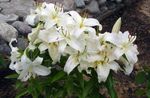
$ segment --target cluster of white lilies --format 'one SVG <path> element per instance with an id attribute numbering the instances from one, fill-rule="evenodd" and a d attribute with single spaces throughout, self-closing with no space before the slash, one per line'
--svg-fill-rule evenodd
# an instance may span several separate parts
<path id="1" fill-rule="evenodd" d="M 129 74 L 132 72 L 134 64 L 137 62 L 137 54 L 138 56 L 137 46 L 132 43 L 136 40 L 136 36 L 132 36 L 127 32 L 120 32 L 121 19 L 119 19 L 114 26 L 112 32 L 100 33 L 102 27 L 98 20 L 92 18 L 82 17 L 75 11 L 64 12 L 62 7 L 49 3 L 50 4 L 44 3 L 40 5 L 34 10 L 30 12 L 32 13 L 26 17 L 26 21 L 31 25 L 35 27 L 32 32 L 28 35 L 29 43 L 28 49 L 33 50 L 37 47 L 39 49 L 41 54 L 48 51 L 49 55 L 53 62 L 51 63 L 54 64 L 59 63 L 62 56 L 69 56 L 64 67 L 64 71 L 69 74 L 71 72 L 77 67 L 80 72 L 84 70 L 90 75 L 90 69 L 88 68 L 93 68 L 97 73 L 98 78 L 99 82 L 105 82 L 109 74 L 110 70 L 116 71 L 120 70 L 125 72 L 125 74 Z M 38 75 L 45 76 L 50 74 L 51 67 L 42 66 L 43 58 L 39 56 L 34 60 L 30 60 L 26 53 L 26 49 L 22 55 L 18 50 L 18 48 L 12 46 L 12 43 L 16 39 L 12 39 L 12 42 L 10 44 L 12 50 L 11 55 L 11 61 L 10 68 L 16 71 L 19 75 L 18 79 L 20 79 L 23 81 L 27 81 L 31 77 L 35 77 Z M 122 62 L 120 63 L 124 66 L 120 66 L 118 62 Z"/>

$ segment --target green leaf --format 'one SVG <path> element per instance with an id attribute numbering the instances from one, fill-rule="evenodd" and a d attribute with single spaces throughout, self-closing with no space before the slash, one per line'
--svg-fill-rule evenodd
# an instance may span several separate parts
<path id="1" fill-rule="evenodd" d="M 53 76 L 52 81 L 51 79 L 51 83 L 52 83 L 59 80 L 65 76 L 67 74 L 65 72 L 61 71 L 59 72 Z"/>
<path id="2" fill-rule="evenodd" d="M 143 96 L 145 94 L 145 90 L 143 89 L 140 89 L 136 90 L 135 94 L 138 96 Z"/>
<path id="3" fill-rule="evenodd" d="M 146 83 L 147 88 L 150 89 L 150 78 L 149 78 Z"/>
<path id="4" fill-rule="evenodd" d="M 19 91 L 19 95 L 18 93 L 15 98 L 20 98 L 29 92 L 25 89 L 23 89 L 20 93 Z"/>
<path id="5" fill-rule="evenodd" d="M 4 58 L 3 60 L 2 55 L 0 55 L 0 65 L 3 65 L 4 63 Z"/>
<path id="6" fill-rule="evenodd" d="M 72 94 L 73 90 L 73 80 L 71 76 L 68 76 L 65 82 L 65 88 L 67 92 L 68 93 L 66 94 L 70 96 Z"/>
<path id="7" fill-rule="evenodd" d="M 23 86 L 23 83 L 18 80 L 17 82 L 16 80 L 16 84 L 15 88 L 19 90 L 23 88 L 24 84 Z"/>
<path id="8" fill-rule="evenodd" d="M 105 84 L 105 85 L 107 88 L 111 98 L 118 98 L 117 95 L 117 94 L 114 87 L 114 81 L 112 77 L 112 73 L 110 73 Z"/>
<path id="9" fill-rule="evenodd" d="M 148 98 L 150 98 L 150 89 L 148 90 L 147 90 L 146 94 Z"/>
<path id="10" fill-rule="evenodd" d="M 144 71 L 140 71 L 142 72 L 139 72 L 136 76 L 135 80 L 137 84 L 141 84 L 145 82 L 146 78 L 146 75 Z"/>
<path id="11" fill-rule="evenodd" d="M 86 98 L 86 95 L 87 97 L 89 93 L 90 95 L 91 91 L 92 93 L 93 87 L 94 82 L 91 80 L 87 82 L 85 82 L 85 86 L 83 92 L 84 97 Z"/>
<path id="12" fill-rule="evenodd" d="M 4 78 L 12 79 L 16 79 L 18 76 L 18 74 L 12 74 L 7 76 Z"/>

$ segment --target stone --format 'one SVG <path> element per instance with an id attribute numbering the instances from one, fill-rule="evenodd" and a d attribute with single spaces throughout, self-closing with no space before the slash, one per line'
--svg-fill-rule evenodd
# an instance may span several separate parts
<path id="1" fill-rule="evenodd" d="M 17 29 L 19 34 L 27 36 L 25 35 L 27 35 L 32 32 L 32 29 L 27 23 L 19 21 L 14 21 L 16 22 L 12 23 L 12 26 L 16 28 Z"/>
<path id="2" fill-rule="evenodd" d="M 1 11 L 1 13 L 6 14 L 15 14 L 19 16 L 20 17 L 26 17 L 26 14 L 27 16 L 30 12 L 30 9 L 33 9 L 35 4 L 34 0 L 12 0 L 9 2 L 4 2 L 0 3 L 0 8 L 4 9 Z"/>
<path id="3" fill-rule="evenodd" d="M 84 0 L 85 4 L 89 4 L 92 0 Z"/>
<path id="4" fill-rule="evenodd" d="M 107 0 L 98 0 L 99 5 L 101 5 L 105 4 Z"/>
<path id="5" fill-rule="evenodd" d="M 3 10 L 0 6 L 0 12 Z"/>
<path id="6" fill-rule="evenodd" d="M 90 4 L 86 6 L 86 8 L 89 12 L 94 14 L 97 13 L 97 15 L 100 11 L 98 3 L 96 0 L 92 0 Z"/>
<path id="7" fill-rule="evenodd" d="M 123 0 L 123 3 L 128 6 L 131 5 L 133 5 L 131 4 L 137 1 L 138 0 Z"/>
<path id="8" fill-rule="evenodd" d="M 53 3 L 57 3 L 64 4 L 62 3 L 66 0 L 34 0 L 38 2 L 42 2 Z"/>
<path id="9" fill-rule="evenodd" d="M 16 29 L 12 26 L 6 23 L 0 23 L 0 35 L 5 41 L 10 42 L 12 38 L 17 38 L 18 33 Z"/>
<path id="10" fill-rule="evenodd" d="M 0 2 L 10 2 L 10 0 L 0 0 Z"/>
<path id="11" fill-rule="evenodd" d="M 100 8 L 101 12 L 104 12 L 108 10 L 108 7 L 107 6 L 103 6 Z"/>
<path id="12" fill-rule="evenodd" d="M 121 0 L 116 0 L 117 3 L 121 3 L 123 1 Z"/>
<path id="13" fill-rule="evenodd" d="M 115 3 L 111 3 L 108 7 L 109 10 L 115 9 L 117 6 L 117 4 Z"/>
<path id="14" fill-rule="evenodd" d="M 73 0 L 64 0 L 63 5 L 63 7 L 65 11 L 74 10 L 75 8 L 75 1 Z"/>
<path id="15" fill-rule="evenodd" d="M 17 41 L 17 47 L 20 49 L 25 50 L 28 45 L 28 40 L 27 39 L 22 37 L 23 38 L 18 38 Z"/>
<path id="16" fill-rule="evenodd" d="M 0 35 L 0 45 L 6 43 L 6 42 Z"/>
<path id="17" fill-rule="evenodd" d="M 75 0 L 76 6 L 77 8 L 81 8 L 85 7 L 85 3 L 84 0 Z"/>
<path id="18" fill-rule="evenodd" d="M 3 22 L 11 23 L 17 20 L 18 20 L 19 17 L 18 16 L 14 14 L 4 15 L 5 14 L 0 14 L 0 21 Z"/>
<path id="19" fill-rule="evenodd" d="M 11 50 L 9 46 L 5 43 L 6 44 L 0 44 L 0 54 L 5 55 L 10 55 Z"/>

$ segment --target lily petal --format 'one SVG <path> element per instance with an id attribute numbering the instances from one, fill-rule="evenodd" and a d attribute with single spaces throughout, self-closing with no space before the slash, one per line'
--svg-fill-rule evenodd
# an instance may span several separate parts
<path id="1" fill-rule="evenodd" d="M 27 16 L 25 21 L 30 25 L 33 26 L 35 25 L 35 18 L 38 16 L 36 14 L 32 14 Z"/>
<path id="2" fill-rule="evenodd" d="M 98 79 L 99 83 L 101 82 L 105 82 L 106 81 L 109 74 L 110 70 L 107 66 L 108 65 L 102 65 L 104 66 L 99 65 L 101 66 L 97 66 L 97 70 L 96 70 L 98 75 Z"/>
<path id="3" fill-rule="evenodd" d="M 86 26 L 91 26 L 89 27 L 94 26 L 98 26 L 100 31 L 102 30 L 102 26 L 97 19 L 91 18 L 86 18 L 88 19 L 84 19 L 83 24 Z"/>
<path id="4" fill-rule="evenodd" d="M 120 61 L 125 65 L 123 71 L 124 69 L 124 73 L 127 75 L 130 75 L 133 70 L 134 66 L 134 64 L 130 64 L 124 57 L 121 57 L 119 61 Z"/>
<path id="5" fill-rule="evenodd" d="M 58 49 L 58 45 L 55 43 L 51 43 L 50 45 L 49 43 L 48 50 L 49 54 L 53 61 L 53 64 L 55 64 L 55 63 L 60 61 L 61 54 L 60 53 Z"/>
<path id="6" fill-rule="evenodd" d="M 138 59 L 136 54 L 131 51 L 127 51 L 125 54 L 129 62 L 130 63 L 135 64 L 136 63 Z"/>
<path id="7" fill-rule="evenodd" d="M 43 60 L 44 59 L 38 56 L 33 62 L 34 65 L 38 65 L 42 63 Z"/>
<path id="8" fill-rule="evenodd" d="M 70 39 L 66 40 L 69 45 L 73 48 L 81 52 L 85 49 L 85 42 L 83 38 L 77 38 L 74 36 L 73 35 Z"/>
<path id="9" fill-rule="evenodd" d="M 69 74 L 79 63 L 76 57 L 77 56 L 73 56 L 73 55 L 69 57 L 65 65 L 64 70 L 66 72 Z"/>
<path id="10" fill-rule="evenodd" d="M 41 65 L 37 65 L 36 67 L 33 67 L 33 72 L 34 72 L 38 75 L 45 76 L 50 74 L 50 69 L 46 67 Z"/>
<path id="11" fill-rule="evenodd" d="M 75 11 L 70 11 L 69 13 L 77 23 L 81 23 L 82 21 L 82 17 Z"/>
<path id="12" fill-rule="evenodd" d="M 24 69 L 20 74 L 18 78 L 19 79 L 22 81 L 27 81 L 31 76 L 31 74 L 27 72 L 29 71 L 26 69 Z"/>

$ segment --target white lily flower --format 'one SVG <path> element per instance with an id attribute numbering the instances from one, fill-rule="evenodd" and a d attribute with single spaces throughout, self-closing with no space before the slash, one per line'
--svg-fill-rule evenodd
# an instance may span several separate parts
<path id="1" fill-rule="evenodd" d="M 61 43 L 56 43 L 55 41 L 54 43 L 47 43 L 47 42 L 42 42 L 39 46 L 38 48 L 39 48 L 40 51 L 41 53 L 48 49 L 49 55 L 53 61 L 52 63 L 54 64 L 60 61 L 60 58 L 62 54 L 61 52 L 62 50 L 61 49 L 58 49 L 62 47 L 59 47 L 59 44 L 61 44 Z M 62 43 L 62 44 L 64 44 Z"/>
<path id="2" fill-rule="evenodd" d="M 133 44 L 134 40 L 135 42 L 136 36 L 133 36 L 129 35 L 129 32 L 123 32 L 125 33 L 120 32 L 118 33 L 107 33 L 105 39 L 107 41 L 108 41 L 118 47 L 116 49 L 114 52 L 117 56 L 118 58 L 119 59 L 124 53 L 130 63 L 132 63 L 132 64 L 137 62 L 137 55 L 139 54 L 137 50 L 137 46 Z"/>
<path id="3" fill-rule="evenodd" d="M 64 26 L 68 23 L 66 22 L 70 20 L 69 16 L 70 17 L 68 14 L 63 12 L 63 8 L 58 5 L 54 5 L 50 3 L 51 4 L 47 4 L 46 8 L 44 9 L 47 10 L 47 15 L 45 15 L 44 19 L 43 19 L 45 23 L 44 27 L 47 29 L 48 29 L 55 25 L 60 26 Z"/>
<path id="4" fill-rule="evenodd" d="M 48 43 L 59 42 L 59 44 L 60 42 L 59 47 L 61 47 L 60 44 L 61 46 L 63 43 L 63 48 L 61 50 L 64 50 L 66 45 L 68 44 L 69 45 L 73 48 L 80 51 L 83 51 L 85 47 L 85 43 L 84 36 L 79 36 L 81 37 L 77 38 L 69 33 L 66 29 L 66 31 L 64 30 L 57 30 L 57 29 L 53 27 L 47 30 L 41 30 L 39 34 L 39 39 L 40 39 Z M 60 51 L 62 52 L 64 51 Z"/>
<path id="5" fill-rule="evenodd" d="M 53 61 L 53 65 L 54 64 L 57 62 L 59 62 L 61 55 L 63 52 L 67 44 L 64 40 L 63 36 L 60 35 L 58 31 L 54 28 L 53 27 L 47 30 L 41 30 L 39 33 L 38 37 L 42 42 L 39 46 L 39 50 L 42 52 L 46 50 L 47 48 L 49 53 L 49 54 Z"/>
<path id="6" fill-rule="evenodd" d="M 66 72 L 69 74 L 79 63 L 77 55 L 71 55 L 68 59 L 65 65 L 64 70 Z"/>
<path id="7" fill-rule="evenodd" d="M 95 53 L 94 48 L 93 51 L 90 47 L 88 51 L 87 48 L 83 49 L 85 50 L 83 51 L 82 52 L 77 50 L 72 47 L 67 46 L 65 50 L 66 53 L 70 55 L 70 56 L 67 61 L 64 68 L 65 69 L 63 70 L 69 74 L 74 68 L 78 66 L 78 69 L 79 71 L 86 70 L 88 74 L 89 73 L 91 72 L 87 69 L 92 66 L 89 65 L 91 64 L 90 63 L 95 61 L 96 60 L 100 58 L 100 56 L 96 54 Z M 91 53 L 86 52 L 89 51 Z"/>
<path id="8" fill-rule="evenodd" d="M 96 62 L 98 63 L 97 66 L 96 70 L 98 77 L 99 84 L 101 82 L 105 82 L 106 81 L 108 76 L 110 72 L 110 70 L 112 70 L 116 72 L 118 72 L 116 71 L 120 68 L 118 64 L 119 63 L 114 62 L 116 61 L 113 61 L 104 63 L 100 62 Z"/>
<path id="9" fill-rule="evenodd" d="M 102 31 L 102 27 L 98 20 L 97 20 L 93 18 L 83 18 L 75 11 L 70 11 L 69 13 L 74 20 L 75 22 L 74 27 L 75 25 L 74 32 L 73 34 L 77 37 L 79 37 L 84 31 L 89 30 L 91 30 L 88 28 L 92 28 L 94 26 L 98 26 L 100 31 L 101 29 Z"/>
<path id="10" fill-rule="evenodd" d="M 41 64 L 43 60 L 43 58 L 39 57 L 38 57 L 33 61 L 32 61 L 24 54 L 21 58 L 20 66 L 22 66 L 22 69 L 20 69 L 20 74 L 18 78 L 19 79 L 22 81 L 26 81 L 32 76 L 34 79 L 36 75 L 45 76 L 49 75 L 50 73 L 50 69 L 46 67 L 41 65 Z"/>
<path id="11" fill-rule="evenodd" d="M 70 55 L 65 65 L 64 70 L 66 72 L 69 74 L 72 70 L 80 64 L 80 57 L 81 59 L 83 55 L 84 57 L 84 53 L 80 53 L 80 52 L 68 46 L 67 46 L 65 50 L 65 51 L 67 54 L 71 54 Z"/>
<path id="12" fill-rule="evenodd" d="M 29 34 L 28 33 L 28 38 L 31 44 L 35 44 L 36 40 L 38 40 L 38 38 L 39 32 L 42 27 L 42 24 L 37 24 L 39 25 L 35 28 L 31 30 L 33 31 Z"/>
<path id="13" fill-rule="evenodd" d="M 35 20 L 37 16 L 36 14 L 31 14 L 27 16 L 25 21 L 30 25 L 33 26 L 35 25 Z"/>
<path id="14" fill-rule="evenodd" d="M 11 50 L 11 54 L 10 58 L 11 62 L 9 66 L 10 69 L 12 70 L 16 70 L 16 72 L 20 72 L 18 71 L 19 69 L 20 68 L 16 66 L 17 64 L 20 60 L 20 58 L 19 58 L 21 55 L 21 53 L 17 52 L 20 50 L 16 47 L 13 47 L 12 44 L 12 42 L 16 41 L 17 43 L 17 40 L 16 39 L 12 39 L 10 43 L 9 42 L 9 47 L 10 45 L 12 52 Z"/>
<path id="15" fill-rule="evenodd" d="M 123 57 L 122 56 L 119 60 L 119 62 L 120 62 L 124 65 L 122 70 L 123 70 L 126 75 L 130 75 L 133 70 L 134 66 L 134 64 L 130 63 Z"/>

